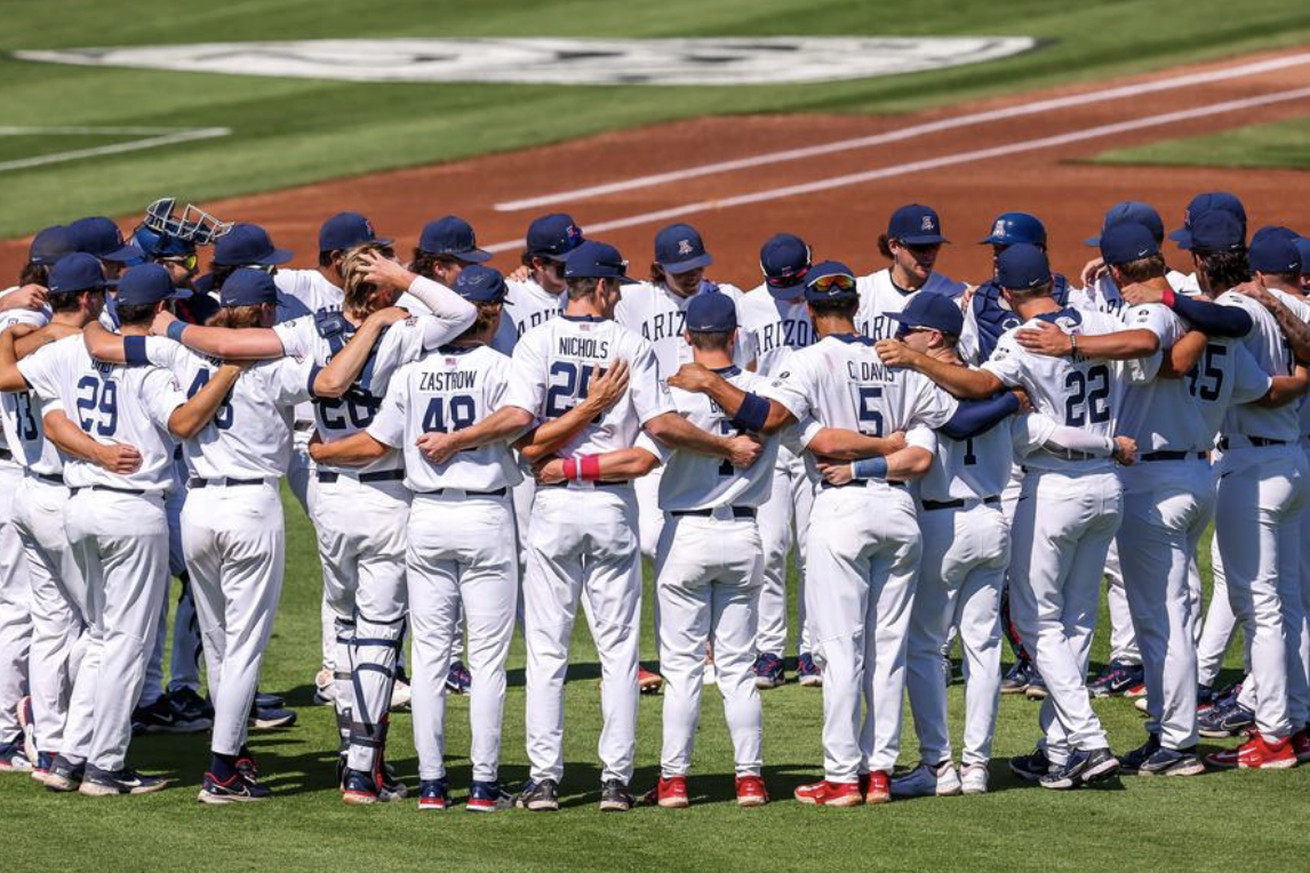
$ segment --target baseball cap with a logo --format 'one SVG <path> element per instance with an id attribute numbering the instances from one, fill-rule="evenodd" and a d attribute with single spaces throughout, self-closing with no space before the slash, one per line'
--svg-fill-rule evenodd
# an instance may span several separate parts
<path id="1" fill-rule="evenodd" d="M 912 295 L 902 311 L 898 313 L 885 313 L 892 319 L 900 322 L 901 326 L 897 334 L 903 334 L 914 328 L 930 328 L 945 334 L 958 337 L 963 329 L 963 313 L 952 299 L 943 294 L 929 291 L 925 291 Z"/>
<path id="2" fill-rule="evenodd" d="M 1157 244 L 1163 241 L 1164 237 L 1163 221 L 1158 212 L 1148 204 L 1136 201 L 1121 201 L 1110 208 L 1104 218 L 1101 232 L 1103 236 L 1113 226 L 1127 223 L 1145 226 L 1151 233 Z M 1085 239 L 1085 245 L 1096 246 L 1100 244 L 1099 236 Z"/>
<path id="3" fill-rule="evenodd" d="M 1270 274 L 1288 274 L 1299 275 L 1303 267 L 1299 251 L 1291 238 L 1280 234 L 1267 234 L 1253 239 L 1248 254 L 1250 268 L 1261 273 Z"/>
<path id="4" fill-rule="evenodd" d="M 114 281 L 106 279 L 101 262 L 93 255 L 82 252 L 74 252 L 63 255 L 51 269 L 48 280 L 48 291 L 52 294 L 77 293 L 90 290 L 99 290 L 118 284 Z"/>
<path id="5" fill-rule="evenodd" d="M 805 277 L 805 297 L 807 301 L 816 302 L 836 300 L 859 299 L 855 275 L 846 264 L 838 261 L 825 261 L 814 265 Z"/>
<path id="6" fill-rule="evenodd" d="M 1195 196 L 1189 203 L 1184 215 L 1184 226 L 1168 235 L 1170 239 L 1178 243 L 1182 249 L 1191 249 L 1191 237 L 1192 227 L 1201 216 L 1208 212 L 1217 210 L 1227 212 L 1239 221 L 1244 237 L 1247 224 L 1247 216 L 1243 204 L 1235 195 L 1227 192 L 1205 192 Z"/>
<path id="7" fill-rule="evenodd" d="M 715 332 L 727 332 L 737 328 L 736 308 L 732 298 L 718 291 L 706 291 L 693 296 L 685 312 L 685 329 L 692 333 Z"/>
<path id="8" fill-rule="evenodd" d="M 118 281 L 118 290 L 115 302 L 119 307 L 149 304 L 184 296 L 190 296 L 190 292 L 175 288 L 168 270 L 162 265 L 155 263 L 144 263 L 127 269 Z"/>
<path id="9" fill-rule="evenodd" d="M 320 228 L 319 237 L 319 251 L 323 252 L 347 249 L 367 243 L 383 246 L 390 245 L 394 240 L 387 238 L 378 238 L 370 220 L 360 213 L 347 211 L 337 214 L 326 220 Z"/>
<path id="10" fill-rule="evenodd" d="M 125 244 L 121 231 L 110 218 L 99 216 L 80 218 L 65 227 L 74 250 L 88 253 L 100 258 L 104 259 L 124 248 Z"/>
<path id="11" fill-rule="evenodd" d="M 657 232 L 655 239 L 655 261 L 666 271 L 673 274 L 679 274 L 706 267 L 713 263 L 713 258 L 706 250 L 700 235 L 691 225 L 680 223 L 668 226 Z"/>
<path id="12" fill-rule="evenodd" d="M 626 272 L 628 264 L 616 248 L 603 242 L 587 240 L 569 253 L 565 261 L 565 278 L 613 278 L 618 280 L 619 284 L 634 284 L 635 280 L 627 279 Z"/>
<path id="13" fill-rule="evenodd" d="M 1106 229 L 1098 241 L 1102 256 L 1106 264 L 1117 266 L 1159 254 L 1159 245 L 1153 231 L 1144 224 L 1130 223 L 1115 224 Z"/>
<path id="14" fill-rule="evenodd" d="M 248 223 L 237 223 L 225 234 L 217 239 L 214 248 L 213 263 L 222 266 L 272 266 L 284 263 L 291 259 L 293 252 L 275 247 L 268 232 L 259 225 Z"/>
<path id="15" fill-rule="evenodd" d="M 460 296 L 472 302 L 493 302 L 502 300 L 506 292 L 506 285 L 500 272 L 492 268 L 474 264 L 464 268 L 456 279 L 453 290 Z"/>
<path id="16" fill-rule="evenodd" d="M 908 245 L 923 245 L 950 242 L 941 233 L 941 224 L 937 213 L 930 207 L 918 204 L 910 204 L 895 210 L 890 219 L 886 236 Z"/>
<path id="17" fill-rule="evenodd" d="M 1016 291 L 1030 291 L 1050 282 L 1052 277 L 1046 253 L 1039 248 L 1029 244 L 1017 244 L 1006 249 L 996 257 L 997 283 L 1004 289 Z"/>
<path id="18" fill-rule="evenodd" d="M 810 269 L 812 264 L 810 248 L 802 239 L 790 233 L 780 233 L 767 240 L 762 247 L 760 257 L 760 265 L 767 284 L 772 287 L 779 288 L 794 287 L 800 285 Z"/>
<path id="19" fill-rule="evenodd" d="M 526 236 L 526 255 L 563 262 L 568 253 L 583 242 L 583 233 L 569 214 L 556 213 L 539 217 L 530 224 Z"/>
<path id="20" fill-rule="evenodd" d="M 468 222 L 458 216 L 448 215 L 426 224 L 421 233 L 419 247 L 421 251 L 429 254 L 446 256 L 470 263 L 480 263 L 492 259 L 492 254 L 477 247 L 474 230 Z"/>

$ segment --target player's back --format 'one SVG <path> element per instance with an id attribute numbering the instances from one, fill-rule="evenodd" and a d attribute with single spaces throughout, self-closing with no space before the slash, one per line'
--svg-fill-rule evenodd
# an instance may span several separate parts
<path id="1" fill-rule="evenodd" d="M 1253 328 L 1239 341 L 1269 376 L 1285 376 L 1295 372 L 1295 359 L 1281 329 L 1272 315 L 1256 300 L 1231 290 L 1221 294 L 1216 300 L 1217 304 L 1240 307 L 1252 317 Z M 1242 436 L 1293 442 L 1300 437 L 1299 413 L 1295 403 L 1277 407 L 1260 407 L 1249 403 L 1230 407 L 1220 428 L 1225 437 Z"/>
<path id="2" fill-rule="evenodd" d="M 811 345 L 815 338 L 813 326 L 803 294 L 792 289 L 790 298 L 784 298 L 772 292 L 766 283 L 741 296 L 737 303 L 738 321 L 738 332 L 743 344 L 756 361 L 756 372 L 767 377 L 774 377 L 784 369 L 793 350 Z"/>
<path id="3" fill-rule="evenodd" d="M 979 500 L 998 496 L 1003 492 L 1010 478 L 1014 457 L 1014 440 L 1011 427 L 1012 418 L 1007 418 L 986 431 L 963 440 L 952 439 L 939 431 L 936 435 L 936 452 L 928 472 L 918 481 L 919 497 L 926 501 L 945 502 L 957 500 Z"/>

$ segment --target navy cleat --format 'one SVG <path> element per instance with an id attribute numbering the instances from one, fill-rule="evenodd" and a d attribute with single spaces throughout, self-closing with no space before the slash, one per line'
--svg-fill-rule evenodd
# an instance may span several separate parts
<path id="1" fill-rule="evenodd" d="M 1154 752 L 1146 761 L 1142 762 L 1137 771 L 1138 776 L 1194 776 L 1205 772 L 1205 764 L 1196 757 L 1194 749 L 1184 750 L 1177 750 L 1161 747 Z"/>
<path id="2" fill-rule="evenodd" d="M 29 772 L 33 769 L 32 764 L 25 753 L 21 742 L 10 742 L 0 744 L 0 773 L 7 772 Z"/>
<path id="3" fill-rule="evenodd" d="M 272 729 L 290 727 L 296 723 L 297 716 L 294 711 L 279 707 L 269 708 L 259 707 L 257 700 L 252 706 L 249 715 L 249 726 L 256 729 Z"/>
<path id="4" fill-rule="evenodd" d="M 146 706 L 138 706 L 131 715 L 133 735 L 156 733 L 176 733 L 180 734 L 201 732 L 212 728 L 212 718 L 184 718 L 173 707 L 167 697 L 161 697 Z"/>
<path id="5" fill-rule="evenodd" d="M 1197 719 L 1198 731 L 1202 737 L 1220 738 L 1238 735 L 1255 724 L 1254 712 L 1233 699 L 1231 703 L 1217 703 L 1209 709 L 1199 714 Z"/>
<path id="6" fill-rule="evenodd" d="M 447 779 L 421 780 L 419 794 L 418 809 L 428 811 L 438 811 L 445 810 L 449 804 Z"/>
<path id="7" fill-rule="evenodd" d="M 544 779 L 539 781 L 528 780 L 515 800 L 516 806 L 532 811 L 555 811 L 559 809 L 557 781 L 550 779 Z"/>
<path id="8" fill-rule="evenodd" d="M 512 808 L 516 802 L 514 796 L 503 790 L 498 781 L 481 781 L 473 780 L 471 784 L 466 809 L 471 812 L 492 812 L 501 811 Z"/>
<path id="9" fill-rule="evenodd" d="M 599 808 L 603 812 L 625 812 L 630 810 L 636 803 L 635 799 L 629 790 L 627 784 L 616 778 L 603 782 Z"/>
<path id="10" fill-rule="evenodd" d="M 44 785 L 52 767 L 55 757 L 55 753 L 47 752 L 38 752 L 31 774 L 31 778 Z"/>
<path id="11" fill-rule="evenodd" d="M 1120 758 L 1120 768 L 1123 773 L 1132 775 L 1138 773 L 1141 766 L 1161 748 L 1158 734 L 1153 733 L 1148 736 L 1147 742 L 1140 747 L 1127 753 Z"/>
<path id="12" fill-rule="evenodd" d="M 804 687 L 821 687 L 823 683 L 821 672 L 810 653 L 806 652 L 798 656 L 796 675 L 799 684 Z"/>
<path id="13" fill-rule="evenodd" d="M 163 778 L 146 776 L 128 768 L 110 772 L 87 764 L 79 790 L 82 795 L 93 797 L 114 796 L 126 794 L 143 794 L 157 792 L 167 787 L 169 781 Z"/>
<path id="14" fill-rule="evenodd" d="M 449 693 L 461 695 L 469 694 L 472 683 L 472 676 L 461 660 L 453 660 L 450 665 L 446 679 L 446 687 Z"/>
<path id="15" fill-rule="evenodd" d="M 1015 662 L 1011 669 L 1003 676 L 1001 687 L 1001 694 L 1020 694 L 1025 692 L 1029 685 L 1035 672 L 1030 661 L 1021 659 Z"/>
<path id="16" fill-rule="evenodd" d="M 204 775 L 202 788 L 197 797 L 198 802 L 214 805 L 221 805 L 233 803 L 249 803 L 266 801 L 272 797 L 272 791 L 267 787 L 249 779 L 239 772 L 235 772 L 226 781 L 221 781 L 207 771 Z"/>
<path id="17" fill-rule="evenodd" d="M 206 698 L 202 697 L 194 690 L 186 686 L 181 686 L 168 692 L 167 698 L 170 706 L 182 722 L 197 723 L 207 721 L 212 725 L 214 714 L 213 706 Z"/>
<path id="18" fill-rule="evenodd" d="M 282 708 L 286 705 L 283 697 L 279 695 L 271 693 L 266 693 L 257 691 L 254 699 L 256 707 L 266 709 Z"/>
<path id="19" fill-rule="evenodd" d="M 1134 665 L 1112 660 L 1102 672 L 1088 683 L 1088 690 L 1092 697 L 1098 698 L 1121 695 L 1142 684 L 1144 680 L 1142 665 Z"/>
<path id="20" fill-rule="evenodd" d="M 84 763 L 75 764 L 61 755 L 56 755 L 45 778 L 45 784 L 48 790 L 59 792 L 68 792 L 77 791 L 84 777 L 86 767 Z"/>
<path id="21" fill-rule="evenodd" d="M 1056 768 L 1039 780 L 1040 787 L 1056 790 L 1071 790 L 1113 777 L 1119 771 L 1119 761 L 1113 756 L 1107 747 L 1091 750 L 1076 750 L 1069 757 L 1064 766 Z"/>
<path id="22" fill-rule="evenodd" d="M 361 770 L 346 769 L 342 781 L 342 801 L 348 805 L 371 805 L 377 802 L 379 798 L 378 786 L 372 774 Z"/>
<path id="23" fill-rule="evenodd" d="M 1024 693 L 1026 698 L 1030 700 L 1044 700 L 1048 695 L 1048 691 L 1045 683 L 1038 671 L 1035 668 L 1032 672 L 1029 683 L 1025 689 Z"/>
<path id="24" fill-rule="evenodd" d="M 1008 763 L 1012 773 L 1026 781 L 1037 781 L 1049 773 L 1052 769 L 1051 762 L 1042 748 L 1037 746 L 1030 754 L 1011 758 Z"/>
<path id="25" fill-rule="evenodd" d="M 768 653 L 760 653 L 756 658 L 753 669 L 756 687 L 761 690 L 779 687 L 785 683 L 784 665 L 782 659 L 776 655 Z"/>

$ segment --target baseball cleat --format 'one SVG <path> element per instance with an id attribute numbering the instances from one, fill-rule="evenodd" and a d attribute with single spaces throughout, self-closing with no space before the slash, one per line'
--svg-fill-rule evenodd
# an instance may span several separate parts
<path id="1" fill-rule="evenodd" d="M 814 661 L 812 654 L 807 652 L 799 654 L 796 669 L 798 683 L 804 687 L 821 687 L 823 683 L 821 671 Z"/>
<path id="2" fill-rule="evenodd" d="M 1034 670 L 1031 676 L 1029 683 L 1025 689 L 1025 697 L 1030 700 L 1044 700 L 1048 695 L 1048 691 L 1045 683 L 1038 672 Z"/>
<path id="3" fill-rule="evenodd" d="M 1144 714 L 1149 713 L 1149 698 L 1144 696 L 1135 699 L 1133 702 L 1135 709 Z"/>
<path id="4" fill-rule="evenodd" d="M 472 681 L 472 676 L 461 660 L 456 659 L 452 661 L 449 667 L 446 679 L 446 688 L 449 693 L 461 695 L 468 694 L 471 689 Z"/>
<path id="5" fill-rule="evenodd" d="M 770 800 L 762 777 L 756 775 L 736 776 L 735 786 L 737 802 L 740 807 L 755 807 L 767 804 Z"/>
<path id="6" fill-rule="evenodd" d="M 128 768 L 113 771 L 103 770 L 87 764 L 79 790 L 82 795 L 94 797 L 152 793 L 167 788 L 168 780 L 162 778 L 146 776 Z"/>
<path id="7" fill-rule="evenodd" d="M 33 768 L 31 762 L 26 755 L 19 741 L 0 744 L 0 772 L 31 772 Z"/>
<path id="8" fill-rule="evenodd" d="M 266 801 L 272 797 L 272 791 L 267 787 L 248 779 L 238 771 L 226 780 L 219 780 L 207 771 L 204 775 L 202 787 L 197 796 L 198 802 L 213 805 L 222 805 L 234 803 L 249 803 Z"/>
<path id="9" fill-rule="evenodd" d="M 516 802 L 514 796 L 504 790 L 497 781 L 475 781 L 471 782 L 469 797 L 466 806 L 468 812 L 493 812 L 505 810 L 512 808 Z"/>
<path id="10" fill-rule="evenodd" d="M 558 783 L 552 779 L 544 779 L 539 781 L 528 780 L 515 800 L 516 806 L 532 811 L 555 811 L 559 809 L 558 794 Z"/>
<path id="11" fill-rule="evenodd" d="M 858 786 L 866 804 L 877 804 L 889 802 L 893 799 L 890 788 L 890 774 L 885 771 L 872 771 L 866 774 L 860 774 Z"/>
<path id="12" fill-rule="evenodd" d="M 961 794 L 961 779 L 950 760 L 934 765 L 921 762 L 908 772 L 891 780 L 890 787 L 891 796 L 897 798 L 941 796 L 951 796 Z"/>
<path id="13" fill-rule="evenodd" d="M 412 692 L 410 684 L 401 678 L 397 678 L 393 684 L 391 700 L 389 709 L 392 711 L 408 708 L 410 706 L 412 698 Z"/>
<path id="14" fill-rule="evenodd" d="M 1290 739 L 1293 750 L 1299 764 L 1310 762 L 1310 734 L 1307 733 L 1307 729 L 1303 729 L 1294 733 Z"/>
<path id="15" fill-rule="evenodd" d="M 1123 696 L 1127 699 L 1137 700 L 1145 697 L 1147 693 L 1146 684 L 1142 682 L 1131 687 L 1123 692 Z"/>
<path id="16" fill-rule="evenodd" d="M 1119 695 L 1143 683 L 1143 669 L 1140 665 L 1134 665 L 1112 660 L 1100 674 L 1087 683 L 1087 687 L 1091 697 L 1098 698 Z"/>
<path id="17" fill-rule="evenodd" d="M 168 698 L 164 696 L 147 705 L 136 707 L 132 715 L 132 731 L 134 735 L 157 733 L 175 733 L 180 734 L 204 732 L 212 727 L 212 718 L 183 718 L 172 706 Z"/>
<path id="18" fill-rule="evenodd" d="M 30 775 L 32 779 L 44 785 L 51 769 L 55 757 L 55 753 L 47 752 L 38 752 L 36 759 L 32 763 L 33 767 Z"/>
<path id="19" fill-rule="evenodd" d="M 258 763 L 247 746 L 242 746 L 238 751 L 234 765 L 235 770 L 249 781 L 257 782 L 259 777 Z"/>
<path id="20" fill-rule="evenodd" d="M 1205 764 L 1222 769 L 1287 769 L 1297 766 L 1297 757 L 1289 737 L 1279 740 L 1267 740 L 1257 731 L 1252 731 L 1248 740 L 1240 746 L 1211 754 L 1205 758 Z"/>
<path id="21" fill-rule="evenodd" d="M 1009 769 L 1018 777 L 1030 782 L 1037 781 L 1053 769 L 1051 763 L 1044 750 L 1039 746 L 1030 754 L 1011 758 L 1008 763 Z"/>
<path id="22" fill-rule="evenodd" d="M 626 812 L 635 804 L 635 800 L 626 783 L 616 779 L 612 779 L 603 783 L 599 805 L 600 812 Z"/>
<path id="23" fill-rule="evenodd" d="M 449 806 L 448 785 L 446 778 L 428 780 L 421 780 L 419 792 L 418 809 L 424 811 L 443 811 Z"/>
<path id="24" fill-rule="evenodd" d="M 786 683 L 783 662 L 779 656 L 768 653 L 762 653 L 756 656 L 753 671 L 757 689 L 764 690 L 778 687 Z"/>
<path id="25" fill-rule="evenodd" d="M 987 765 L 980 763 L 975 763 L 962 766 L 960 770 L 961 792 L 966 795 L 986 794 L 988 790 L 989 775 Z"/>
<path id="26" fill-rule="evenodd" d="M 1020 694 L 1025 692 L 1035 672 L 1030 661 L 1026 660 L 1018 660 L 1003 677 L 1001 687 L 1001 694 Z"/>
<path id="27" fill-rule="evenodd" d="M 185 723 L 199 723 L 208 722 L 211 727 L 215 711 L 209 701 L 202 697 L 194 690 L 186 686 L 181 686 L 166 695 L 169 705 L 177 716 L 179 721 Z"/>
<path id="28" fill-rule="evenodd" d="M 640 694 L 655 694 L 660 692 L 664 683 L 663 677 L 657 673 L 646 669 L 639 664 L 637 682 Z"/>
<path id="29" fill-rule="evenodd" d="M 1145 744 L 1121 756 L 1120 761 L 1121 772 L 1131 775 L 1136 775 L 1142 765 L 1161 748 L 1158 733 L 1150 733 Z"/>
<path id="30" fill-rule="evenodd" d="M 348 805 L 372 805 L 379 800 L 377 784 L 372 774 L 361 770 L 346 769 L 342 783 L 342 801 Z"/>
<path id="31" fill-rule="evenodd" d="M 1255 724 L 1254 711 L 1233 700 L 1230 704 L 1218 703 L 1198 717 L 1198 731 L 1202 737 L 1220 738 L 1238 735 Z"/>
<path id="32" fill-rule="evenodd" d="M 395 802 L 408 797 L 408 787 L 395 776 L 394 768 L 388 763 L 383 762 L 375 781 L 381 785 L 378 794 L 378 800 L 382 802 Z"/>
<path id="33" fill-rule="evenodd" d="M 46 789 L 57 792 L 70 792 L 78 790 L 80 784 L 84 778 L 86 766 L 84 763 L 74 764 L 61 755 L 56 755 L 45 778 Z"/>
<path id="34" fill-rule="evenodd" d="M 1074 789 L 1113 777 L 1119 771 L 1119 762 L 1111 753 L 1109 749 L 1104 747 L 1099 749 L 1074 751 L 1064 765 L 1041 777 L 1038 783 L 1044 788 L 1058 790 L 1067 790 Z"/>
<path id="35" fill-rule="evenodd" d="M 1151 776 L 1192 776 L 1199 775 L 1205 771 L 1205 766 L 1196 756 L 1193 750 L 1177 750 L 1161 747 L 1154 752 L 1147 760 L 1141 763 L 1136 774 L 1144 777 Z"/>
<path id="36" fill-rule="evenodd" d="M 297 720 L 297 714 L 292 710 L 280 708 L 262 708 L 253 703 L 249 715 L 249 726 L 255 729 L 272 729 L 289 727 L 295 724 Z"/>
<path id="37" fill-rule="evenodd" d="M 795 799 L 804 804 L 830 806 L 841 808 L 848 808 L 862 805 L 865 801 L 859 783 L 837 783 L 824 780 L 819 782 L 798 786 L 794 792 Z"/>
<path id="38" fill-rule="evenodd" d="M 39 755 L 39 751 L 36 747 L 34 713 L 30 695 L 22 698 L 17 707 L 17 719 L 23 733 L 23 751 L 29 762 L 35 763 Z"/>
<path id="39" fill-rule="evenodd" d="M 257 707 L 269 709 L 276 708 L 281 708 L 285 706 L 285 701 L 283 697 L 276 694 L 257 691 L 254 700 Z"/>
<path id="40" fill-rule="evenodd" d="M 1216 700 L 1216 693 L 1212 686 L 1204 684 L 1198 684 L 1197 695 L 1198 712 L 1204 711 L 1213 706 Z"/>
<path id="41" fill-rule="evenodd" d="M 660 776 L 655 787 L 650 790 L 643 798 L 644 802 L 651 805 L 657 805 L 663 808 L 677 809 L 686 808 L 689 804 L 689 800 L 685 776 L 666 777 Z"/>
<path id="42" fill-rule="evenodd" d="M 334 670 L 325 667 L 316 674 L 314 679 L 315 689 L 313 701 L 316 705 L 334 705 L 337 695 L 336 682 Z"/>

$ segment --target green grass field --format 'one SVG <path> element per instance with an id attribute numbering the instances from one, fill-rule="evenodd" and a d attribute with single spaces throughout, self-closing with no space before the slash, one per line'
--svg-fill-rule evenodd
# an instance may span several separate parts
<path id="1" fill-rule="evenodd" d="M 790 798 L 792 788 L 821 774 L 821 692 L 789 684 L 764 696 L 766 776 L 776 802 L 762 809 L 741 810 L 732 802 L 731 755 L 717 692 L 706 694 L 691 787 L 695 805 L 682 812 L 643 807 L 623 817 L 597 812 L 598 664 L 585 629 L 575 636 L 566 728 L 567 762 L 562 812 L 552 815 L 517 811 L 478 817 L 460 810 L 419 814 L 412 801 L 364 809 L 344 807 L 333 787 L 335 733 L 330 709 L 309 705 L 318 658 L 318 579 L 312 537 L 300 509 L 288 498 L 289 572 L 276 632 L 264 669 L 264 689 L 286 693 L 301 722 L 291 729 L 254 735 L 253 746 L 277 798 L 260 807 L 205 807 L 194 800 L 208 755 L 206 736 L 140 738 L 131 745 L 130 763 L 177 778 L 179 784 L 157 795 L 99 800 L 49 793 L 24 776 L 0 779 L 0 816 L 7 824 L 4 869 L 22 873 L 93 863 L 101 871 L 136 871 L 203 862 L 229 871 L 314 870 L 361 865 L 377 873 L 435 866 L 445 870 L 552 871 L 808 869 L 1032 871 L 1208 869 L 1305 870 L 1310 834 L 1293 825 L 1310 787 L 1310 768 L 1274 773 L 1225 773 L 1183 780 L 1126 779 L 1115 787 L 1058 794 L 1020 783 L 1006 772 L 1005 757 L 1027 752 L 1036 739 L 1037 703 L 1006 698 L 1002 704 L 992 771 L 993 793 L 981 797 L 914 800 L 852 810 L 804 808 Z M 518 641 L 511 659 L 501 776 L 515 785 L 525 777 L 523 653 Z M 648 788 L 658 774 L 660 698 L 642 699 L 635 787 Z M 467 699 L 450 699 L 448 760 L 456 795 L 463 797 L 469 777 Z M 1127 700 L 1113 699 L 1095 704 L 1117 750 L 1127 750 L 1143 740 L 1140 717 Z M 393 721 L 392 758 L 410 786 L 417 785 L 410 716 L 401 712 Z M 912 765 L 916 749 L 907 709 L 902 765 Z M 963 686 L 950 689 L 956 738 L 961 728 Z M 655 657 L 648 596 L 642 644 L 647 659 Z M 1093 654 L 1098 663 L 1107 657 L 1104 631 Z"/>
<path id="2" fill-rule="evenodd" d="M 1310 117 L 1287 121 L 1246 126 L 1205 136 L 1160 142 L 1134 148 L 1109 151 L 1097 156 L 1096 162 L 1113 163 L 1189 166 L 1216 166 L 1245 168 L 1310 169 Z"/>
<path id="3" fill-rule="evenodd" d="M 101 4 L 80 0 L 55 0 L 11 8 L 0 31 L 0 50 L 323 37 L 551 35 L 625 36 L 1018 34 L 1046 41 L 1041 49 L 989 65 L 851 82 L 781 87 L 691 88 L 480 85 L 373 85 L 63 66 L 0 58 L 0 119 L 13 126 L 70 125 L 229 126 L 234 136 L 161 149 L 0 173 L 0 237 L 19 235 L 74 215 L 133 213 L 164 192 L 197 201 L 549 142 L 610 129 L 708 114 L 784 112 L 892 113 L 967 98 L 1164 67 L 1180 62 L 1293 45 L 1310 40 L 1310 11 L 1281 0 L 1250 0 L 1236 16 L 1223 0 L 1143 0 L 1108 2 L 1022 0 L 1004 5 L 925 0 L 908 13 L 902 5 L 858 0 L 669 0 L 656 4 L 620 4 L 599 0 L 503 0 L 475 8 L 452 0 L 405 0 L 366 9 L 303 0 L 259 0 L 183 9 L 140 0 Z M 20 147 L 0 144 L 0 162 Z M 31 142 L 32 154 L 55 147 Z"/>

